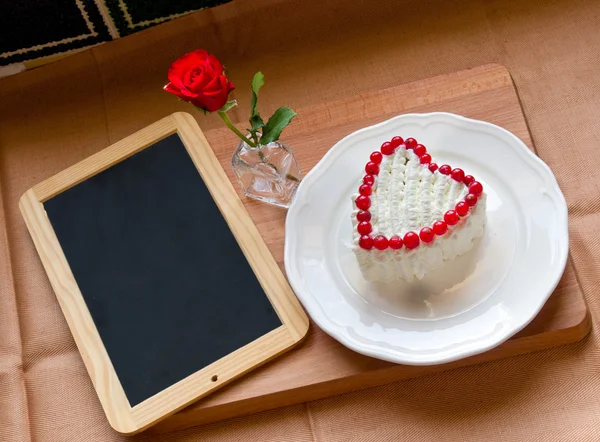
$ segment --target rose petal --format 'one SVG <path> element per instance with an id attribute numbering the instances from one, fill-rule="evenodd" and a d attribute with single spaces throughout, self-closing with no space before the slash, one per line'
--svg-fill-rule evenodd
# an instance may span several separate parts
<path id="1" fill-rule="evenodd" d="M 182 97 L 185 97 L 194 98 L 198 96 L 198 93 L 196 93 L 187 89 L 181 89 L 180 92 Z"/>
<path id="2" fill-rule="evenodd" d="M 193 82 L 189 87 L 192 90 L 196 92 L 201 92 L 211 80 L 213 77 L 209 76 L 209 74 L 204 70 Z"/>
<path id="3" fill-rule="evenodd" d="M 211 78 L 217 77 L 218 73 L 217 71 L 216 73 L 212 66 L 208 60 L 206 60 L 203 65 L 202 67 L 205 74 Z"/>
<path id="4" fill-rule="evenodd" d="M 215 75 L 222 74 L 224 70 L 223 66 L 220 62 L 213 54 L 209 54 L 207 58 L 207 62 L 210 64 Z"/>
<path id="5" fill-rule="evenodd" d="M 211 112 L 217 111 L 226 103 L 227 99 L 227 95 L 222 91 L 220 92 L 214 92 L 210 94 L 205 93 L 201 93 L 193 102 L 201 103 L 201 107 L 202 107 Z"/>
<path id="6" fill-rule="evenodd" d="M 188 88 L 190 84 L 192 71 L 190 70 L 185 72 L 184 71 L 183 75 L 180 80 L 181 80 L 182 84 L 182 88 Z"/>
<path id="7" fill-rule="evenodd" d="M 220 96 L 223 92 L 223 91 L 219 89 L 219 90 L 208 91 L 206 90 L 203 91 L 199 94 L 209 97 L 216 97 Z"/>
<path id="8" fill-rule="evenodd" d="M 208 54 L 207 51 L 199 49 L 189 53 L 186 53 L 174 62 L 172 64 L 168 72 L 168 80 L 180 89 L 184 87 L 183 81 L 184 75 L 198 65 L 202 66 L 208 58 Z"/>
<path id="9" fill-rule="evenodd" d="M 166 84 L 163 89 L 167 92 L 168 92 L 175 95 L 179 97 L 182 97 L 182 95 L 179 89 L 175 87 L 172 83 L 170 83 L 170 82 Z"/>
<path id="10" fill-rule="evenodd" d="M 221 84 L 220 77 L 215 77 L 203 88 L 203 92 L 206 92 L 219 91 L 222 89 Z"/>
<path id="11" fill-rule="evenodd" d="M 199 67 L 193 67 L 193 68 L 186 72 L 184 75 L 182 80 L 185 87 L 189 89 L 192 88 L 192 87 L 196 80 L 195 80 L 198 76 L 203 75 L 203 69 Z"/>

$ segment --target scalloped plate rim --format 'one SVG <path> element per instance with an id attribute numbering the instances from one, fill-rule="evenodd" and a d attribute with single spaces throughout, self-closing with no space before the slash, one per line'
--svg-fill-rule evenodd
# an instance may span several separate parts
<path id="1" fill-rule="evenodd" d="M 568 213 L 565 198 L 551 169 L 516 136 L 509 131 L 495 124 L 446 112 L 434 112 L 430 113 L 411 113 L 399 115 L 348 134 L 332 146 L 329 150 L 301 182 L 286 217 L 284 255 L 284 263 L 289 282 L 302 304 L 316 324 L 326 333 L 350 349 L 366 356 L 406 365 L 433 365 L 451 362 L 485 352 L 501 344 L 520 331 L 532 321 L 542 308 L 558 284 L 566 266 L 568 257 Z M 304 290 L 293 267 L 295 244 L 292 240 L 292 233 L 295 229 L 295 212 L 301 209 L 304 194 L 337 157 L 343 154 L 343 146 L 349 143 L 354 143 L 380 129 L 404 121 L 411 121 L 424 127 L 438 120 L 452 125 L 458 121 L 480 128 L 482 132 L 495 136 L 502 135 L 509 139 L 508 145 L 535 171 L 548 189 L 546 193 L 550 195 L 558 214 L 557 220 L 564 233 L 558 240 L 560 260 L 556 267 L 555 277 L 548 285 L 544 295 L 540 296 L 536 307 L 528 314 L 526 319 L 514 324 L 500 337 L 488 342 L 483 339 L 481 345 L 474 349 L 451 352 L 440 357 L 440 352 L 432 353 L 430 358 L 417 358 L 381 347 L 375 341 L 368 345 L 357 340 L 339 326 L 332 323 L 321 307 L 312 300 L 313 296 L 308 290 Z"/>

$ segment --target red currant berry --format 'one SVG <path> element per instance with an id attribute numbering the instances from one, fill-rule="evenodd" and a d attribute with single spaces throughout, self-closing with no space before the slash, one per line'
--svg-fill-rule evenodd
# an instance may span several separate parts
<path id="1" fill-rule="evenodd" d="M 370 160 L 375 163 L 377 164 L 381 163 L 383 157 L 381 152 L 378 151 L 374 151 L 370 156 Z"/>
<path id="2" fill-rule="evenodd" d="M 444 220 L 448 225 L 452 226 L 458 223 L 459 219 L 459 217 L 457 213 L 453 210 L 448 210 L 444 215 Z"/>
<path id="3" fill-rule="evenodd" d="M 432 229 L 428 227 L 423 227 L 425 228 L 422 228 L 419 234 L 420 239 L 425 243 L 430 243 L 434 238 L 434 233 Z"/>
<path id="4" fill-rule="evenodd" d="M 414 153 L 418 156 L 420 157 L 427 152 L 425 146 L 421 144 L 417 144 L 414 149 Z"/>
<path id="5" fill-rule="evenodd" d="M 403 138 L 399 136 L 396 136 L 391 139 L 391 143 L 394 148 L 396 148 L 403 144 L 404 142 Z"/>
<path id="6" fill-rule="evenodd" d="M 475 181 L 475 178 L 471 175 L 465 175 L 463 179 L 463 183 L 468 186 L 474 181 Z"/>
<path id="7" fill-rule="evenodd" d="M 447 232 L 448 228 L 446 223 L 443 221 L 436 221 L 433 225 L 433 230 L 435 234 L 439 236 L 443 235 Z"/>
<path id="8" fill-rule="evenodd" d="M 373 162 L 368 162 L 365 167 L 365 171 L 369 174 L 373 175 L 377 175 L 379 172 L 379 165 Z"/>
<path id="9" fill-rule="evenodd" d="M 357 220 L 360 222 L 367 222 L 371 220 L 371 216 L 370 212 L 366 211 L 359 211 L 356 216 Z"/>
<path id="10" fill-rule="evenodd" d="M 418 235 L 414 232 L 409 232 L 405 234 L 404 239 L 403 241 L 405 246 L 410 249 L 413 249 L 419 246 L 420 240 Z"/>
<path id="11" fill-rule="evenodd" d="M 395 250 L 397 250 L 401 248 L 403 244 L 403 243 L 402 239 L 398 236 L 392 236 L 389 240 L 389 247 Z"/>
<path id="12" fill-rule="evenodd" d="M 373 175 L 368 174 L 364 176 L 363 181 L 364 184 L 373 185 L 375 180 Z"/>
<path id="13" fill-rule="evenodd" d="M 469 194 L 465 197 L 465 201 L 468 205 L 472 207 L 476 205 L 478 198 L 473 194 Z"/>
<path id="14" fill-rule="evenodd" d="M 423 164 L 429 164 L 431 161 L 432 160 L 431 155 L 430 155 L 426 153 L 420 157 L 420 163 Z"/>
<path id="15" fill-rule="evenodd" d="M 366 235 L 365 235 L 361 237 L 359 241 L 359 245 L 362 249 L 369 250 L 373 247 L 373 240 L 370 236 Z"/>
<path id="16" fill-rule="evenodd" d="M 483 190 L 483 186 L 479 182 L 475 181 L 468 185 L 469 193 L 475 194 L 473 195 L 478 196 L 480 196 L 482 194 Z"/>
<path id="17" fill-rule="evenodd" d="M 360 222 L 357 227 L 357 230 L 359 234 L 363 235 L 367 235 L 372 232 L 372 227 L 370 223 L 368 222 Z"/>
<path id="18" fill-rule="evenodd" d="M 381 148 L 380 149 L 382 154 L 387 155 L 391 155 L 394 153 L 395 149 L 391 142 L 384 142 L 381 146 Z"/>
<path id="19" fill-rule="evenodd" d="M 380 235 L 376 237 L 375 237 L 373 241 L 374 247 L 379 250 L 385 250 L 388 246 L 388 239 L 384 236 Z"/>
<path id="20" fill-rule="evenodd" d="M 459 216 L 463 217 L 467 215 L 469 211 L 469 205 L 465 202 L 460 202 L 456 204 L 455 210 Z"/>
<path id="21" fill-rule="evenodd" d="M 355 202 L 357 207 L 358 208 L 362 210 L 367 210 L 370 208 L 371 204 L 370 198 L 366 196 L 362 195 L 361 195 L 357 197 Z"/>
<path id="22" fill-rule="evenodd" d="M 456 180 L 454 181 L 462 182 L 464 178 L 464 172 L 462 169 L 456 168 L 452 170 L 451 175 L 452 179 Z"/>
<path id="23" fill-rule="evenodd" d="M 416 140 L 413 138 L 407 138 L 405 141 L 406 148 L 409 149 L 414 149 L 417 145 L 418 144 Z"/>
<path id="24" fill-rule="evenodd" d="M 435 163 L 430 163 L 428 167 L 429 169 L 432 173 L 436 171 L 438 169 L 438 165 Z"/>
<path id="25" fill-rule="evenodd" d="M 360 195 L 369 196 L 372 194 L 372 188 L 370 185 L 364 184 L 359 187 L 359 191 Z"/>
<path id="26" fill-rule="evenodd" d="M 449 175 L 451 172 L 451 167 L 448 165 L 443 165 L 439 167 L 439 172 L 445 175 Z"/>

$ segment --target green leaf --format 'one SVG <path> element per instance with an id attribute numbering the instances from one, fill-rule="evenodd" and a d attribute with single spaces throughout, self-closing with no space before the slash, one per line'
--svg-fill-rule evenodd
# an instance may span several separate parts
<path id="1" fill-rule="evenodd" d="M 282 106 L 270 117 L 264 128 L 260 142 L 264 145 L 274 141 L 278 140 L 282 131 L 291 121 L 297 114 L 293 110 L 288 107 Z"/>
<path id="2" fill-rule="evenodd" d="M 220 112 L 227 112 L 232 108 L 238 105 L 236 100 L 230 100 L 232 101 L 227 101 L 219 111 Z"/>
<path id="3" fill-rule="evenodd" d="M 255 115 L 250 118 L 251 129 L 248 130 L 252 133 L 254 133 L 263 127 L 264 127 L 265 124 L 263 120 L 260 116 L 261 115 Z"/>
<path id="4" fill-rule="evenodd" d="M 252 118 L 259 115 L 257 107 L 258 101 L 258 94 L 260 89 L 264 84 L 264 75 L 259 71 L 254 75 L 251 85 L 252 92 L 251 105 L 251 118 L 250 122 L 252 125 Z"/>

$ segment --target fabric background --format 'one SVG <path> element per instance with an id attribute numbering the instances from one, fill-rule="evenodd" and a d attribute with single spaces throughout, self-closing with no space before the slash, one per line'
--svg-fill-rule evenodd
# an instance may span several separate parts
<path id="1" fill-rule="evenodd" d="M 268 83 L 260 95 L 264 114 L 284 103 L 297 108 L 491 62 L 506 64 L 513 75 L 538 153 L 552 168 L 567 199 L 570 217 L 571 255 L 595 323 L 600 313 L 600 240 L 597 234 L 600 224 L 600 122 L 600 8 L 596 1 L 539 0 L 443 1 L 239 0 L 213 9 L 202 11 L 81 53 L 41 68 L 0 80 L 0 318 L 0 441 L 200 441 L 268 440 L 279 441 L 438 440 L 451 441 L 600 441 L 600 337 L 598 329 L 578 344 L 460 369 L 166 435 L 122 437 L 109 427 L 16 205 L 20 196 L 31 185 L 172 112 L 189 108 L 160 91 L 170 63 L 185 51 L 205 47 L 222 59 L 238 88 L 239 116 L 248 112 L 247 85 L 256 70 L 264 71 Z M 197 116 L 204 130 L 222 125 L 216 116 Z"/>

